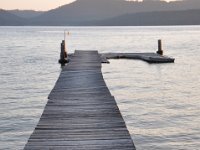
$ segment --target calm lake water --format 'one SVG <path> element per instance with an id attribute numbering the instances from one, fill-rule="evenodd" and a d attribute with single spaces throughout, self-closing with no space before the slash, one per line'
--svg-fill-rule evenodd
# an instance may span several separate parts
<path id="1" fill-rule="evenodd" d="M 157 49 L 157 40 L 162 38 L 164 53 L 169 56 L 177 58 L 175 64 L 148 64 L 144 62 L 136 60 L 111 60 L 111 64 L 104 64 L 103 69 L 104 77 L 109 88 L 116 99 L 119 107 L 128 127 L 129 131 L 138 150 L 199 150 L 200 144 L 200 41 L 200 26 L 178 26 L 176 27 L 0 27 L 0 149 L 5 150 L 13 150 L 22 149 L 33 131 L 43 111 L 43 109 L 47 101 L 47 97 L 54 85 L 58 77 L 61 70 L 58 63 L 60 47 L 60 43 L 63 38 L 63 30 L 70 31 L 67 41 L 69 52 L 73 52 L 75 49 L 82 50 L 99 50 L 99 52 L 155 52 Z"/>

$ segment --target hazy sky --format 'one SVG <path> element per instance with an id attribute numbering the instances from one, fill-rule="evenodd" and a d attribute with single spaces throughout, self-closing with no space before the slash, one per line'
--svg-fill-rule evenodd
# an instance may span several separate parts
<path id="1" fill-rule="evenodd" d="M 9 10 L 12 9 L 26 9 L 43 10 L 47 10 L 52 9 L 57 7 L 71 2 L 75 0 L 0 0 L 0 8 Z M 168 1 L 175 1 L 173 0 L 165 0 Z"/>
<path id="2" fill-rule="evenodd" d="M 0 8 L 9 10 L 12 9 L 26 9 L 43 10 L 47 10 L 58 7 L 59 6 L 72 2 L 74 0 L 0 0 Z"/>

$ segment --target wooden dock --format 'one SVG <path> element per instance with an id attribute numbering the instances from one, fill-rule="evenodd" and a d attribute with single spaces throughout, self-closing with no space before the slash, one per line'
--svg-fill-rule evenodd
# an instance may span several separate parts
<path id="1" fill-rule="evenodd" d="M 39 122 L 24 148 L 24 150 L 96 150 L 135 150 L 135 146 L 127 129 L 118 107 L 114 98 L 109 91 L 102 76 L 101 67 L 101 58 L 97 51 L 76 51 L 70 58 L 70 62 L 64 67 L 56 84 L 49 96 L 49 98 Z"/>
<path id="2" fill-rule="evenodd" d="M 142 60 L 149 63 L 174 63 L 175 59 L 173 58 L 171 58 L 166 56 L 160 55 L 156 53 L 103 53 L 102 55 L 101 53 L 102 62 L 105 63 L 109 63 L 108 59 L 135 59 Z"/>

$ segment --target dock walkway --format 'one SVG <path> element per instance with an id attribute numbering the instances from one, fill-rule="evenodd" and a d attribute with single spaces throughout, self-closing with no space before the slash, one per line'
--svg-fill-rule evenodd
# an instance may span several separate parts
<path id="1" fill-rule="evenodd" d="M 127 129 L 118 107 L 114 98 L 111 94 L 105 83 L 101 70 L 101 58 L 97 51 L 75 51 L 74 55 L 71 56 L 70 63 L 63 67 L 61 74 L 49 96 L 49 98 L 39 122 L 24 148 L 26 150 L 67 150 L 135 150 L 135 146 Z"/>

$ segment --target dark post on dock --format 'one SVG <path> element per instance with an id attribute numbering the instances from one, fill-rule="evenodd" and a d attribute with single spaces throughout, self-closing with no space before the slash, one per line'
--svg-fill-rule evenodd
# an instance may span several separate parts
<path id="1" fill-rule="evenodd" d="M 65 44 L 65 40 L 63 40 L 61 44 L 61 49 L 59 62 L 60 64 L 64 64 L 68 62 L 67 53 Z"/>
<path id="2" fill-rule="evenodd" d="M 157 54 L 163 55 L 162 44 L 162 40 L 160 38 L 158 41 L 158 49 Z"/>

